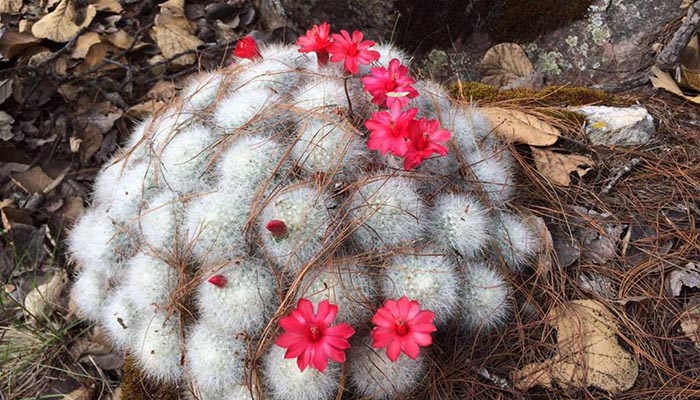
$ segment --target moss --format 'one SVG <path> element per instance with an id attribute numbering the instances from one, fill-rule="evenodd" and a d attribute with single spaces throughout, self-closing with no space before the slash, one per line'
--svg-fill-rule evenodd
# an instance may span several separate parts
<path id="1" fill-rule="evenodd" d="M 142 374 L 135 361 L 131 356 L 127 355 L 125 361 L 123 368 L 123 374 L 121 386 L 121 400 L 180 400 L 179 390 L 174 385 L 161 384 L 151 381 Z"/>
<path id="2" fill-rule="evenodd" d="M 593 0 L 502 0 L 494 3 L 487 18 L 487 26 L 490 34 L 497 41 L 511 41 L 521 43 L 534 40 L 541 35 L 566 25 L 572 22 L 586 17 Z"/>
<path id="3" fill-rule="evenodd" d="M 478 82 L 463 82 L 449 86 L 450 95 L 460 99 L 486 104 L 505 101 L 516 104 L 545 107 L 563 107 L 595 104 L 613 106 L 628 106 L 635 103 L 632 99 L 599 90 L 582 87 L 556 86 L 548 86 L 538 91 L 520 88 L 501 91 L 496 87 Z"/>

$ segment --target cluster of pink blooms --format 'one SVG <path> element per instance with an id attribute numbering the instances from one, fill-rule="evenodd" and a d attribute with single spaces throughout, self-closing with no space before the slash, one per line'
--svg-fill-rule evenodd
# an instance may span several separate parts
<path id="1" fill-rule="evenodd" d="M 287 316 L 280 320 L 280 325 L 284 331 L 278 338 L 275 344 L 286 349 L 285 358 L 297 358 L 297 365 L 302 372 L 309 366 L 323 372 L 330 360 L 341 363 L 345 361 L 345 351 L 350 348 L 349 339 L 356 331 L 347 323 L 332 325 L 338 310 L 337 306 L 325 300 L 319 303 L 317 313 L 310 301 L 302 298 L 298 302 L 297 307 Z M 418 302 L 410 300 L 403 296 L 398 301 L 389 299 L 377 310 L 372 319 L 375 326 L 371 332 L 372 346 L 378 348 L 386 348 L 387 357 L 392 361 L 396 361 L 402 352 L 412 359 L 418 357 L 420 347 L 432 345 L 432 333 L 437 330 L 433 324 L 434 312 L 426 310 L 421 310 Z"/>
<path id="2" fill-rule="evenodd" d="M 285 358 L 297 358 L 297 365 L 302 372 L 309 366 L 323 372 L 330 360 L 341 363 L 346 362 L 345 351 L 350 348 L 349 338 L 355 333 L 355 329 L 346 323 L 332 325 L 338 311 L 338 306 L 326 300 L 319 302 L 317 311 L 314 311 L 314 305 L 307 299 L 301 298 L 289 315 L 280 319 L 279 324 L 284 331 L 278 338 L 274 344 L 286 349 Z M 399 300 L 388 299 L 375 313 L 372 319 L 374 326 L 371 335 L 373 348 L 386 348 L 387 357 L 393 362 L 397 360 L 402 352 L 414 360 L 418 357 L 421 347 L 432 345 L 432 333 L 437 330 L 433 323 L 435 315 L 431 310 L 421 310 L 419 302 L 402 296 Z M 218 274 L 209 277 L 208 282 L 217 287 L 222 288 L 228 284 L 225 276 Z"/>
<path id="3" fill-rule="evenodd" d="M 405 109 L 411 99 L 418 97 L 418 93 L 413 86 L 415 82 L 409 75 L 408 68 L 397 59 L 392 59 L 387 67 L 372 67 L 369 74 L 362 78 L 364 90 L 372 96 L 372 102 L 387 109 L 373 113 L 365 125 L 370 134 L 367 148 L 378 151 L 383 155 L 390 153 L 397 157 L 404 157 L 403 166 L 405 170 L 411 170 L 433 155 L 445 156 L 449 149 L 444 145 L 451 137 L 450 131 L 440 128 L 438 120 L 416 119 L 417 108 Z M 369 40 L 363 40 L 363 34 L 355 29 L 351 35 L 345 30 L 331 34 L 329 24 L 325 22 L 314 26 L 298 39 L 299 52 L 306 53 L 315 52 L 319 65 L 324 65 L 330 62 L 343 62 L 345 70 L 353 75 L 358 73 L 360 64 L 367 65 L 381 58 L 379 52 L 369 49 L 376 43 Z M 261 57 L 254 39 L 245 36 L 237 44 L 234 53 L 239 58 L 257 59 Z"/>
<path id="4" fill-rule="evenodd" d="M 383 155 L 390 153 L 398 157 L 404 157 L 404 169 L 409 170 L 413 169 L 435 153 L 441 156 L 448 154 L 448 149 L 444 145 L 451 137 L 449 130 L 441 129 L 437 120 L 429 120 L 425 118 L 415 119 L 418 109 L 414 107 L 404 111 L 410 100 L 418 96 L 418 92 L 412 86 L 415 82 L 408 74 L 408 68 L 400 63 L 399 59 L 392 59 L 387 67 L 372 67 L 369 75 L 362 78 L 364 90 L 372 95 L 372 102 L 380 106 L 385 106 L 389 109 L 373 113 L 370 119 L 366 121 L 365 125 L 370 132 L 368 148 L 372 150 L 378 150 Z"/>

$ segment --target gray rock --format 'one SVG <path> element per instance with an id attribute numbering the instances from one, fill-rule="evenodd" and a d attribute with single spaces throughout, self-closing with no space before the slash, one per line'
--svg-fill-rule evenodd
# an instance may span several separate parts
<path id="1" fill-rule="evenodd" d="M 650 140 L 655 132 L 655 128 L 652 116 L 649 113 L 644 107 L 634 106 L 623 108 L 603 106 L 585 106 L 572 109 L 587 116 L 588 121 L 585 128 L 588 139 L 594 144 L 599 145 L 620 145 L 624 146 L 645 144 Z"/>
<path id="2" fill-rule="evenodd" d="M 365 39 L 377 42 L 377 43 L 390 41 L 395 24 L 395 17 L 394 0 L 355 0 L 351 1 L 343 0 L 280 0 L 287 16 L 299 29 L 302 34 L 314 24 L 318 24 L 324 21 L 330 23 L 332 31 L 337 32 L 342 28 L 351 32 L 357 29 L 363 32 Z"/>
<path id="3" fill-rule="evenodd" d="M 619 85 L 628 82 L 641 81 L 646 75 L 646 71 L 654 62 L 652 46 L 670 22 L 686 13 L 680 7 L 682 0 L 651 1 L 647 0 L 597 0 L 590 6 L 587 18 L 551 32 L 524 46 L 536 69 L 544 73 L 549 84 L 570 83 L 586 85 L 595 82 L 605 88 L 607 84 Z"/>

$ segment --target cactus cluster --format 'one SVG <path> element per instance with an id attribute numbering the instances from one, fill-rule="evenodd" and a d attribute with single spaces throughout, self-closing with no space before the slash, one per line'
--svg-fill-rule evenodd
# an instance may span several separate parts
<path id="1" fill-rule="evenodd" d="M 476 108 L 452 101 L 438 84 L 420 80 L 414 85 L 419 95 L 409 101 L 421 117 L 437 120 L 450 133 L 449 154 L 425 159 L 416 169 L 404 170 L 398 157 L 368 150 L 365 122 L 377 109 L 357 76 L 347 75 L 341 63 L 319 63 L 315 53 L 302 54 L 294 45 L 262 45 L 253 59 L 242 59 L 228 67 L 197 76 L 169 106 L 138 125 L 129 140 L 96 177 L 92 205 L 70 232 L 70 253 L 80 266 L 71 297 L 85 317 L 102 325 L 117 346 L 129 352 L 147 378 L 166 383 L 178 383 L 193 398 L 205 400 L 250 398 L 253 393 L 273 400 L 334 399 L 340 386 L 365 398 L 389 399 L 409 393 L 428 370 L 429 347 L 414 360 L 402 355 L 394 362 L 370 345 L 371 316 L 384 300 L 406 296 L 435 312 L 435 326 L 483 332 L 501 326 L 509 317 L 511 294 L 501 264 L 520 272 L 541 247 L 537 233 L 510 205 L 514 189 L 513 164 L 506 147 L 490 136 L 490 126 Z M 338 306 L 337 320 L 355 328 L 345 367 L 331 361 L 324 372 L 309 368 L 301 372 L 275 343 L 277 322 L 300 297 L 317 304 L 325 299 Z M 391 45 L 377 45 L 380 66 L 395 59 L 408 66 L 408 57 Z M 368 73 L 369 65 L 359 65 L 359 75 Z"/>

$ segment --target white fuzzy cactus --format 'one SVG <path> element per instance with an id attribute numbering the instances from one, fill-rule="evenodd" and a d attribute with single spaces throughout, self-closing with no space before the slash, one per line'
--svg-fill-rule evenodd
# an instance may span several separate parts
<path id="1" fill-rule="evenodd" d="M 129 336 L 130 342 L 130 351 L 146 375 L 159 382 L 173 383 L 179 381 L 182 376 L 182 367 L 180 361 L 180 355 L 182 344 L 182 340 L 179 327 L 179 317 L 176 312 L 170 315 L 164 311 L 142 313 L 134 325 L 134 332 Z"/>
<path id="2" fill-rule="evenodd" d="M 206 281 L 201 283 L 197 290 L 196 299 L 200 311 L 202 315 L 202 323 L 218 327 L 221 331 L 234 333 L 259 332 L 272 316 L 278 305 L 276 281 L 268 266 L 263 264 L 260 260 L 253 257 L 234 261 L 211 273 L 219 279 L 225 279 L 225 284 L 220 287 Z"/>
<path id="3" fill-rule="evenodd" d="M 322 270 L 315 270 L 308 273 L 300 286 L 298 296 L 308 299 L 317 304 L 325 299 L 338 306 L 338 313 L 336 320 L 340 322 L 345 322 L 355 326 L 367 325 L 371 319 L 372 311 L 376 306 L 378 295 L 375 285 L 375 278 L 372 274 L 370 268 L 356 265 L 348 260 L 344 260 L 330 265 Z"/>
<path id="4" fill-rule="evenodd" d="M 309 368 L 301 372 L 297 366 L 295 360 L 284 358 L 284 349 L 277 347 L 272 347 L 264 357 L 263 362 L 265 374 L 264 379 L 272 398 L 278 400 L 309 400 L 332 399 L 336 397 L 340 381 L 340 368 L 337 364 L 331 365 L 322 373 L 317 370 Z"/>
<path id="5" fill-rule="evenodd" d="M 423 202 L 417 191 L 415 183 L 410 178 L 381 175 L 369 177 L 359 183 L 359 187 L 352 196 L 351 205 L 351 212 L 357 228 L 354 233 L 356 239 L 363 248 L 370 249 L 379 245 L 387 246 L 409 244 L 422 238 L 425 209 Z"/>
<path id="6" fill-rule="evenodd" d="M 436 313 L 435 323 L 441 326 L 449 321 L 456 315 L 459 301 L 458 293 L 459 277 L 456 267 L 450 258 L 446 255 L 429 248 L 420 250 L 414 254 L 403 254 L 390 258 L 384 268 L 381 283 L 381 289 L 384 298 L 398 298 L 404 295 L 419 302 L 423 307 Z"/>
<path id="7" fill-rule="evenodd" d="M 428 369 L 427 354 L 413 360 L 402 354 L 394 363 L 368 340 L 372 316 L 385 300 L 407 296 L 433 312 L 437 327 L 459 326 L 471 331 L 493 329 L 507 321 L 511 293 L 504 278 L 480 259 L 501 260 L 520 272 L 539 249 L 539 238 L 524 221 L 507 211 L 513 190 L 512 164 L 506 149 L 491 137 L 489 125 L 476 108 L 454 104 L 440 85 L 425 80 L 414 83 L 419 96 L 412 96 L 406 107 L 417 107 L 417 118 L 435 119 L 453 134 L 443 150 L 423 156 L 417 167 L 404 172 L 401 158 L 368 150 L 366 121 L 379 113 L 358 76 L 348 76 L 339 62 L 321 66 L 315 53 L 301 54 L 296 46 L 270 45 L 261 47 L 258 56 L 217 71 L 198 75 L 167 108 L 138 124 L 127 143 L 95 179 L 93 205 L 74 226 L 69 238 L 70 252 L 80 267 L 72 292 L 74 304 L 88 318 L 103 325 L 116 344 L 130 353 L 148 378 L 192 388 L 191 395 L 201 400 L 250 399 L 249 383 L 271 400 L 333 399 L 343 385 L 339 363 L 331 362 L 323 373 L 309 367 L 302 373 L 293 359 L 284 359 L 284 349 L 271 343 L 279 316 L 300 297 L 318 304 L 325 299 L 338 306 L 337 322 L 352 324 L 356 335 L 347 354 L 346 388 L 359 397 L 385 399 L 410 395 Z M 359 65 L 361 75 L 396 58 L 408 65 L 407 55 L 390 45 L 379 45 L 380 59 L 373 65 Z"/>
<path id="8" fill-rule="evenodd" d="M 465 327 L 471 331 L 487 332 L 492 329 L 501 326 L 509 316 L 510 308 L 509 287 L 503 278 L 497 271 L 483 263 L 477 261 L 467 265 L 464 284 L 462 292 L 462 321 Z"/>
<path id="9" fill-rule="evenodd" d="M 348 380 L 357 393 L 365 398 L 380 399 L 392 399 L 405 397 L 412 391 L 423 376 L 427 367 L 426 360 L 421 354 L 415 361 L 402 354 L 395 362 L 390 361 L 385 353 L 372 348 L 368 341 L 356 343 L 349 354 L 347 367 L 348 371 Z"/>

